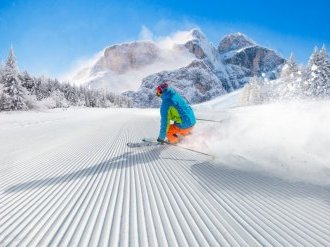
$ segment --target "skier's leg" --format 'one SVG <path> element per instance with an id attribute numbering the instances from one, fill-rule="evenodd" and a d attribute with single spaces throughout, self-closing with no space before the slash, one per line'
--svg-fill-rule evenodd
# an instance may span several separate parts
<path id="1" fill-rule="evenodd" d="M 179 139 L 177 135 L 178 134 L 180 130 L 176 125 L 172 124 L 169 127 L 167 134 L 167 138 L 170 143 L 178 143 Z"/>
<path id="2" fill-rule="evenodd" d="M 170 126 L 167 134 L 167 138 L 170 143 L 177 143 L 181 140 L 180 139 L 178 136 L 178 135 L 185 136 L 191 134 L 193 127 L 184 129 L 180 129 L 179 127 L 174 124 L 173 124 L 171 125 Z"/>
<path id="3" fill-rule="evenodd" d="M 185 136 L 191 134 L 193 127 L 189 127 L 191 128 L 181 129 L 180 128 L 178 134 Z"/>

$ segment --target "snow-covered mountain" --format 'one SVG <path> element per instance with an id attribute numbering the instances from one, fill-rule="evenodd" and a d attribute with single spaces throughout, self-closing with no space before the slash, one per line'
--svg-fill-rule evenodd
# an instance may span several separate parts
<path id="1" fill-rule="evenodd" d="M 218 49 L 224 63 L 231 66 L 235 65 L 241 68 L 245 68 L 247 73 L 246 76 L 250 77 L 255 75 L 259 76 L 264 73 L 268 74 L 267 78 L 274 79 L 276 76 L 276 69 L 286 61 L 281 57 L 274 51 L 264 47 L 262 47 L 249 40 L 242 33 L 237 33 L 225 37 L 220 43 Z"/>
<path id="2" fill-rule="evenodd" d="M 181 68 L 189 64 L 194 59 L 194 55 L 181 45 L 191 39 L 191 32 L 182 32 L 169 38 L 163 39 L 159 41 L 137 41 L 115 45 L 104 49 L 104 51 L 98 54 L 93 60 L 88 62 L 77 70 L 71 73 L 73 76 L 66 76 L 66 79 L 80 85 L 87 85 L 93 88 L 102 89 L 107 89 L 113 92 L 120 93 L 130 90 L 137 90 L 143 79 L 151 74 L 166 70 L 170 71 Z"/>
<path id="3" fill-rule="evenodd" d="M 266 76 L 271 79 L 275 79 L 279 68 L 286 60 L 280 56 L 274 51 L 256 44 L 241 33 L 228 35 L 222 39 L 217 49 L 212 45 L 200 31 L 195 29 L 191 31 L 191 39 L 183 45 L 196 57 L 189 65 L 174 71 L 163 71 L 144 78 L 138 91 L 124 93 L 134 100 L 136 106 L 141 107 L 154 107 L 158 106 L 160 102 L 154 95 L 154 88 L 162 82 L 167 81 L 178 91 L 187 98 L 190 103 L 198 103 L 206 101 L 216 96 L 230 92 L 242 87 L 246 83 L 254 76 Z"/>
<path id="4" fill-rule="evenodd" d="M 223 87 L 221 81 L 203 61 L 196 60 L 187 66 L 173 71 L 165 71 L 151 75 L 143 79 L 140 89 L 136 92 L 130 91 L 123 94 L 133 99 L 137 107 L 157 107 L 160 103 L 160 99 L 155 96 L 155 86 L 164 81 L 170 81 L 173 87 L 191 103 L 198 103 L 206 101 L 218 95 L 226 94 L 226 91 Z"/>
<path id="5" fill-rule="evenodd" d="M 242 48 L 255 45 L 255 43 L 247 38 L 244 34 L 239 33 L 235 33 L 227 36 L 223 38 L 219 44 L 218 49 L 219 52 L 223 54 L 229 52 L 229 51 L 238 50 Z"/>
<path id="6" fill-rule="evenodd" d="M 83 81 L 93 88 L 106 88 L 118 92 L 123 93 L 131 98 L 137 107 L 155 107 L 159 105 L 159 101 L 154 97 L 154 88 L 162 82 L 167 81 L 192 103 L 198 103 L 240 88 L 254 76 L 265 76 L 274 79 L 279 68 L 286 60 L 272 50 L 258 45 L 241 33 L 230 34 L 222 39 L 217 48 L 210 43 L 205 35 L 199 29 L 194 29 L 160 41 L 139 41 L 112 46 L 105 49 L 103 53 L 92 66 L 85 68 L 73 77 L 73 81 Z"/>

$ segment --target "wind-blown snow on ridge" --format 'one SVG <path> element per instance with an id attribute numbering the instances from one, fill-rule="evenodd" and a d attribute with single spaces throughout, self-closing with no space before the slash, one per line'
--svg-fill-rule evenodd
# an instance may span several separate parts
<path id="1" fill-rule="evenodd" d="M 141 40 L 123 43 L 116 45 L 112 45 L 95 55 L 93 59 L 78 63 L 78 66 L 71 72 L 67 74 L 64 78 L 78 84 L 87 84 L 93 88 L 101 88 L 110 90 L 119 93 L 130 90 L 137 90 L 143 78 L 151 74 L 166 70 L 174 70 L 188 65 L 194 58 L 193 54 L 189 53 L 186 49 L 179 47 L 192 38 L 192 33 L 189 31 L 179 31 L 169 36 L 158 38 L 154 40 Z"/>
<path id="2" fill-rule="evenodd" d="M 216 110 L 209 114 L 205 113 L 208 104 L 212 108 L 221 109 L 219 105 L 209 102 L 195 106 L 200 115 L 215 119 L 217 115 L 222 116 L 221 123 L 201 123 L 195 130 L 194 137 L 186 145 L 209 152 L 215 156 L 218 163 L 239 169 L 257 171 L 273 176 L 273 175 L 294 181 L 301 181 L 330 186 L 330 128 L 330 101 L 325 101 L 280 103 L 229 109 L 220 112 Z M 217 100 L 225 105 L 227 100 L 233 106 L 232 101 L 238 100 L 239 94 L 235 94 L 224 101 Z"/>

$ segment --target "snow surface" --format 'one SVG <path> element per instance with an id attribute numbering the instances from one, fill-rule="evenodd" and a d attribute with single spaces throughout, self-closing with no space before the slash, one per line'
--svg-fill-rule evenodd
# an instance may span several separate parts
<path id="1" fill-rule="evenodd" d="M 212 117 L 212 114 L 214 111 L 223 110 L 239 106 L 239 97 L 242 91 L 242 89 L 238 89 L 233 92 L 217 97 L 212 100 L 199 104 L 194 105 L 193 107 L 197 112 L 205 115 L 205 113 Z"/>
<path id="2" fill-rule="evenodd" d="M 159 125 L 159 111 L 154 109 L 74 109 L 31 112 L 0 113 L 0 246 L 109 246 L 126 245 L 157 246 L 330 246 L 330 214 L 329 161 L 329 102 L 314 102 L 289 105 L 269 105 L 238 108 L 232 103 L 240 95 L 231 93 L 232 97 L 218 98 L 207 104 L 196 105 L 196 116 L 223 121 L 219 123 L 198 121 L 193 135 L 187 137 L 183 145 L 216 155 L 216 159 L 178 147 L 164 145 L 154 147 L 128 148 L 126 142 L 137 142 L 144 137 L 157 137 Z M 221 107 L 226 104 L 232 108 Z M 210 111 L 202 107 L 209 107 Z"/>

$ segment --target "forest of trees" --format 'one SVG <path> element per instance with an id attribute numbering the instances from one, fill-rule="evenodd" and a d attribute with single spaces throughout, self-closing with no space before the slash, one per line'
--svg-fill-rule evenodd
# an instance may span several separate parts
<path id="1" fill-rule="evenodd" d="M 241 97 L 241 104 L 244 105 L 261 104 L 267 102 L 271 102 L 287 100 L 292 100 L 311 99 L 315 100 L 330 99 L 330 63 L 329 56 L 324 46 L 321 49 L 315 48 L 310 58 L 307 66 L 299 65 L 298 66 L 292 54 L 283 66 L 279 77 L 275 80 L 268 80 L 263 78 L 253 77 L 248 84 L 245 85 Z"/>
<path id="2" fill-rule="evenodd" d="M 25 110 L 39 108 L 56 108 L 74 106 L 97 107 L 131 107 L 132 103 L 131 100 L 124 96 L 100 90 L 92 90 L 85 87 L 79 87 L 73 86 L 68 83 L 61 83 L 56 79 L 51 79 L 44 77 L 33 77 L 26 71 L 20 72 L 16 63 L 13 49 L 11 48 L 7 61 L 3 64 L 0 64 L 0 111 L 21 110 Z"/>

